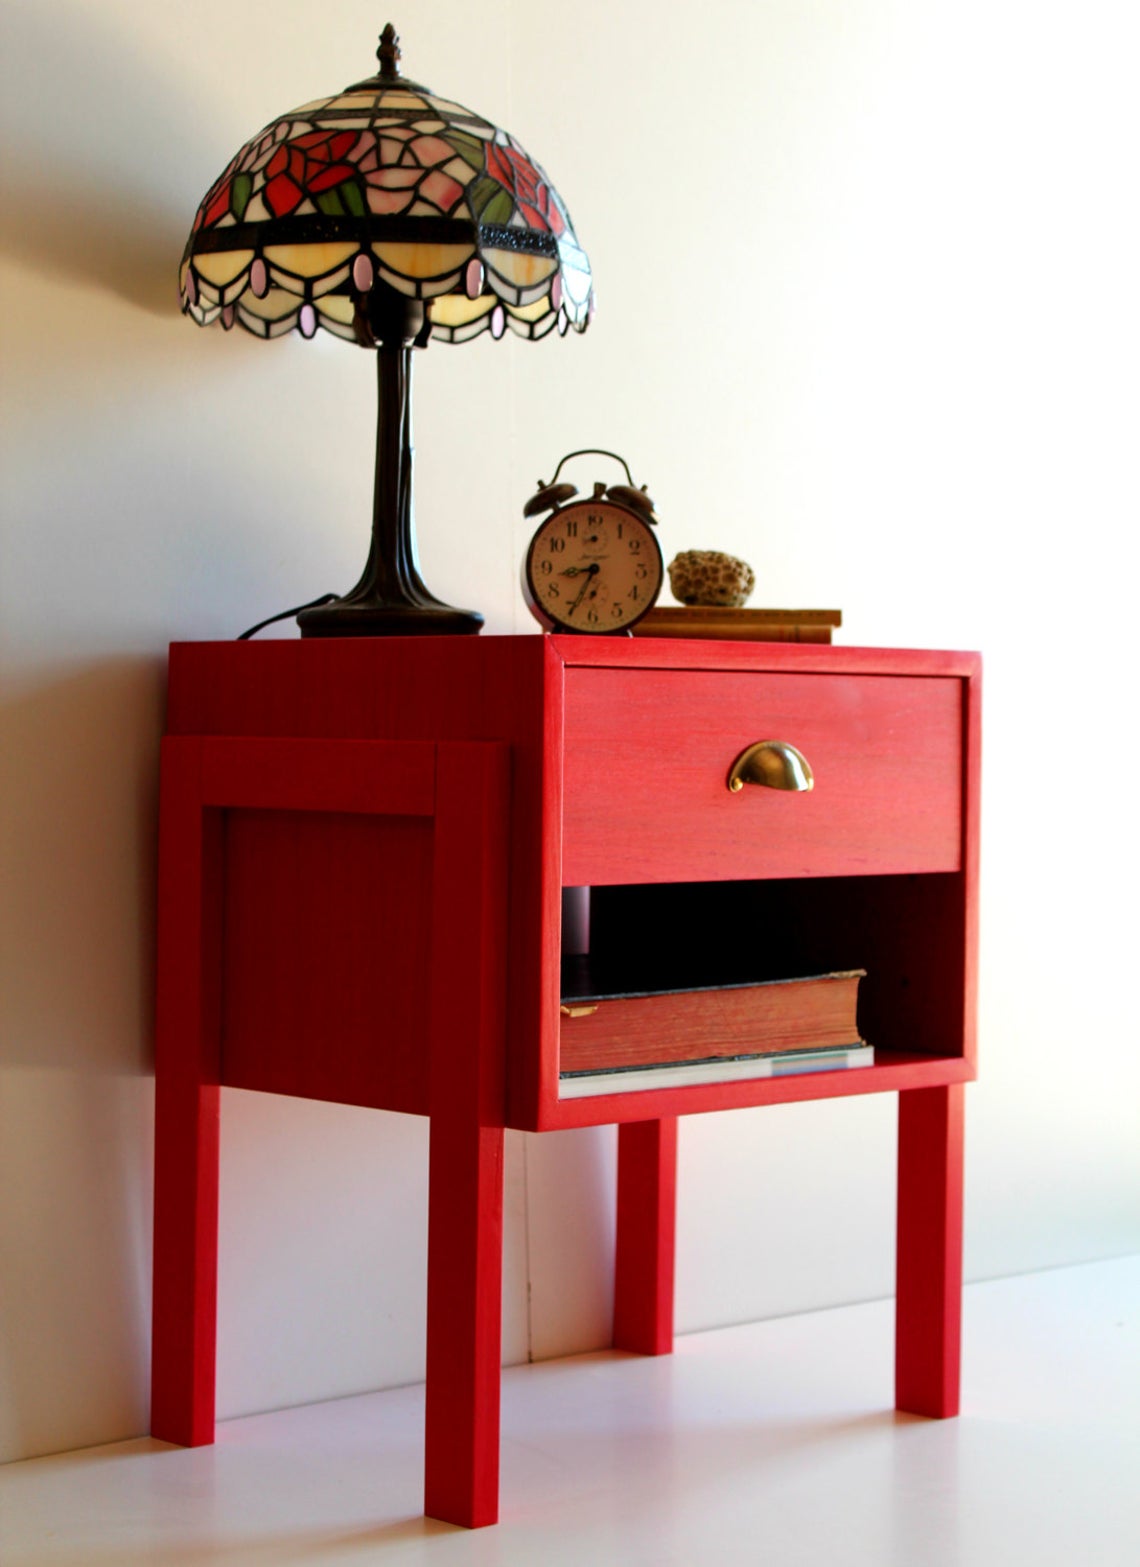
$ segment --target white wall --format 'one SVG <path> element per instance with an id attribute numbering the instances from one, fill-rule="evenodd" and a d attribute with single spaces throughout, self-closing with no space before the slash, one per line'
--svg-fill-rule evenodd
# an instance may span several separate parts
<path id="1" fill-rule="evenodd" d="M 1138 393 L 1135 24 L 1128 0 L 707 0 L 703 7 L 405 0 L 397 15 L 408 72 L 512 128 L 557 180 L 596 267 L 600 313 L 585 339 L 433 349 L 417 363 L 418 508 L 425 576 L 443 597 L 484 609 L 491 632 L 530 630 L 515 589 L 526 495 L 565 450 L 592 443 L 622 450 L 659 503 L 664 548 L 727 547 L 755 563 L 758 603 L 842 606 L 845 643 L 981 647 L 987 658 L 981 1082 L 969 1091 L 967 1269 L 975 1278 L 1120 1253 L 1138 1246 L 1135 1005 L 1136 703 L 1131 669 Z M 374 410 L 371 360 L 337 343 L 263 345 L 194 329 L 174 312 L 174 269 L 196 203 L 236 146 L 274 114 L 369 72 L 380 13 L 364 0 L 201 0 L 171 8 L 130 0 L 4 0 L 3 495 L 3 1072 L 0 1078 L 0 1453 L 10 1457 L 109 1440 L 146 1428 L 151 1093 L 148 1074 L 155 761 L 167 641 L 230 636 L 265 613 L 353 580 L 366 548 Z M 220 1405 L 229 1414 L 417 1379 L 422 1373 L 426 1128 L 398 1117 L 232 1092 L 224 1108 Z M 887 1294 L 892 1289 L 893 1103 L 886 1098 L 692 1118 L 682 1132 L 677 1316 L 683 1329 Z M 505 1354 L 547 1356 L 606 1342 L 612 1232 L 613 1132 L 509 1139 Z"/>

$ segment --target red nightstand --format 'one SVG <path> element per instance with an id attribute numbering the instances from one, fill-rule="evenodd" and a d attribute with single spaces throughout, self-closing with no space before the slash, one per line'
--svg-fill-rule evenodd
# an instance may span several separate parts
<path id="1" fill-rule="evenodd" d="M 671 1349 L 676 1118 L 679 1114 L 875 1091 L 900 1091 L 896 1391 L 898 1408 L 938 1417 L 957 1413 L 961 1267 L 962 1085 L 974 1077 L 980 665 L 977 655 L 788 645 L 527 637 L 189 644 L 172 647 L 160 843 L 153 1434 L 186 1445 L 213 1440 L 219 1087 L 231 1085 L 431 1116 L 425 1511 L 458 1524 L 487 1524 L 497 1517 L 503 1130 L 620 1123 L 614 1344 L 651 1354 Z M 596 925 L 655 930 L 637 908 L 665 910 L 669 932 L 762 931 L 795 973 L 865 966 L 859 1027 L 877 1048 L 871 1069 L 559 1099 L 560 889 L 594 887 Z M 789 740 L 810 759 L 817 780 L 810 795 L 725 787 L 728 765 L 752 740 Z"/>

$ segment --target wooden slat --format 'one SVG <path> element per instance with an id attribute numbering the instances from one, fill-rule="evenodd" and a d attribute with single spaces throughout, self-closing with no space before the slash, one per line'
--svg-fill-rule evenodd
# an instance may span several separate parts
<path id="1" fill-rule="evenodd" d="M 883 1052 L 880 1062 L 870 1067 L 793 1075 L 785 1077 L 618 1094 L 545 1102 L 538 1130 L 545 1131 L 580 1126 L 597 1125 L 738 1108 L 961 1083 L 973 1080 L 976 1074 L 971 1064 L 960 1058 L 945 1058 L 901 1052 Z"/>
<path id="2" fill-rule="evenodd" d="M 968 678 L 979 668 L 979 655 L 972 652 L 809 645 L 686 641 L 683 645 L 674 639 L 623 639 L 556 636 L 549 639 L 567 666 L 594 667 L 791 672 L 822 674 L 855 673 L 870 675 Z"/>
<path id="3" fill-rule="evenodd" d="M 377 814 L 430 815 L 434 808 L 434 745 L 356 739 L 336 740 L 213 736 L 202 739 L 202 787 L 204 804 L 216 806 Z"/>

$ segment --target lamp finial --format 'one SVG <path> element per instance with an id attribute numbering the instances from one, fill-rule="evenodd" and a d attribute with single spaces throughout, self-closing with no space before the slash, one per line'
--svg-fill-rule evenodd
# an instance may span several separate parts
<path id="1" fill-rule="evenodd" d="M 380 75 L 383 80 L 397 80 L 400 75 L 399 64 L 401 53 L 398 36 L 392 23 L 388 22 L 380 36 L 380 44 L 376 54 L 380 64 Z"/>

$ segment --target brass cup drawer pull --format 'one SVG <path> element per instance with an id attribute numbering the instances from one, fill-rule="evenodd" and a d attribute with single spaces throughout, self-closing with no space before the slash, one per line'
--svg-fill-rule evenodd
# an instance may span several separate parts
<path id="1" fill-rule="evenodd" d="M 815 786 L 812 769 L 805 756 L 791 743 L 779 740 L 764 740 L 753 743 L 738 755 L 728 772 L 727 787 L 732 792 L 739 792 L 746 784 L 793 791 L 810 791 Z"/>

